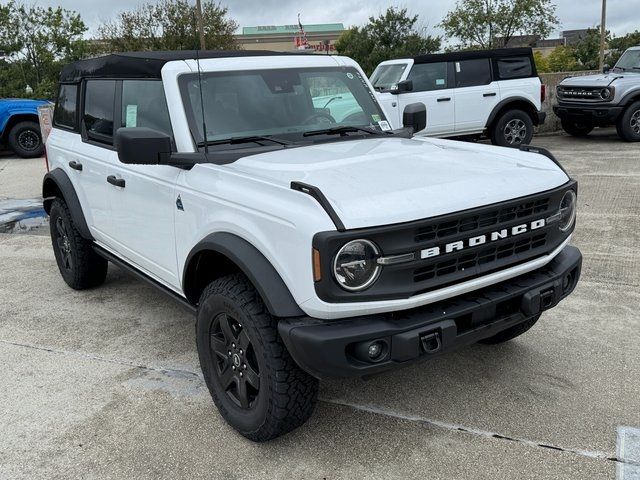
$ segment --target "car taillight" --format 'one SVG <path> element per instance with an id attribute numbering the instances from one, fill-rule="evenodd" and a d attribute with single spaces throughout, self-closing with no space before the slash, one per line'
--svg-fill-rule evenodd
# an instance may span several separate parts
<path id="1" fill-rule="evenodd" d="M 541 104 L 542 103 L 544 103 L 546 98 L 546 86 L 545 84 L 541 84 L 540 97 Z"/>

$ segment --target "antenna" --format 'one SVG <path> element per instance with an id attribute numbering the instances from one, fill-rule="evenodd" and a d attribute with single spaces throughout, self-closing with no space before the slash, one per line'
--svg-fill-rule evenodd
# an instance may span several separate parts
<path id="1" fill-rule="evenodd" d="M 202 84 L 200 64 L 199 57 L 199 49 L 196 49 L 196 58 L 198 78 L 198 82 L 200 97 L 202 120 L 203 134 L 204 148 L 205 154 L 208 154 L 208 148 L 207 133 L 205 117 L 203 97 L 203 93 Z"/>

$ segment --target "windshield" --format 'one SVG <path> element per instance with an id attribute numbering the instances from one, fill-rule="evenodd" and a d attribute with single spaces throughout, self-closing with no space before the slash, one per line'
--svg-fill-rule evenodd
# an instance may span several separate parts
<path id="1" fill-rule="evenodd" d="M 403 63 L 399 64 L 387 64 L 378 66 L 372 75 L 371 80 L 374 88 L 381 90 L 389 90 L 393 86 L 398 83 L 407 67 L 407 63 Z"/>
<path id="2" fill-rule="evenodd" d="M 614 68 L 619 68 L 625 70 L 636 70 L 640 71 L 640 50 L 627 50 L 620 58 L 616 64 Z"/>
<path id="3" fill-rule="evenodd" d="M 202 72 L 201 77 L 202 92 L 197 74 L 182 75 L 179 80 L 181 92 L 192 134 L 198 146 L 204 144 L 201 92 L 205 118 L 207 143 L 219 144 L 229 139 L 241 139 L 245 137 L 269 137 L 283 141 L 293 142 L 302 140 L 309 141 L 305 133 L 340 127 L 365 127 L 380 131 L 389 129 L 383 113 L 361 75 L 355 68 L 332 68 L 280 69 L 224 72 Z"/>

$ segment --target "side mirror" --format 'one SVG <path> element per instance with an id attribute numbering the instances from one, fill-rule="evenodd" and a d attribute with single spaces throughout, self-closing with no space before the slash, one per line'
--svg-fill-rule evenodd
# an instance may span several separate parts
<path id="1" fill-rule="evenodd" d="M 605 73 L 605 74 L 609 72 L 611 68 L 608 64 L 605 64 L 603 67 L 603 73 Z"/>
<path id="2" fill-rule="evenodd" d="M 394 85 L 390 90 L 390 93 L 395 94 L 397 94 L 409 92 L 413 90 L 413 85 L 412 80 L 403 80 Z"/>
<path id="3" fill-rule="evenodd" d="M 417 103 L 413 103 L 406 106 L 403 112 L 403 126 L 406 128 L 411 128 L 414 133 L 422 130 L 426 127 L 427 119 L 427 114 L 425 105 L 419 102 Z"/>
<path id="4" fill-rule="evenodd" d="M 127 164 L 151 165 L 168 164 L 172 149 L 171 140 L 169 136 L 159 131 L 143 127 L 133 127 L 131 128 L 121 128 L 116 131 L 114 142 L 120 162 Z"/>

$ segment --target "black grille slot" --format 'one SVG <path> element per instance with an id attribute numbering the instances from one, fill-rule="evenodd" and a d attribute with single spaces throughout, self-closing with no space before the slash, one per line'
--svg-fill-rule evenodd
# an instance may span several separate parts
<path id="1" fill-rule="evenodd" d="M 456 272 L 468 270 L 497 261 L 511 258 L 541 247 L 545 246 L 547 239 L 547 233 L 542 233 L 535 235 L 522 238 L 516 238 L 498 245 L 478 249 L 474 252 L 461 252 L 453 258 L 436 262 L 426 266 L 420 267 L 414 270 L 414 282 L 419 282 L 452 274 Z"/>
<path id="2" fill-rule="evenodd" d="M 519 220 L 524 220 L 530 217 L 535 216 L 548 211 L 550 202 L 550 197 L 543 198 L 529 201 L 516 205 L 490 211 L 475 215 L 463 216 L 456 220 L 451 220 L 433 224 L 417 229 L 415 236 L 415 242 L 420 243 L 452 237 L 461 234 L 468 236 L 473 236 L 473 232 L 489 227 Z"/>

